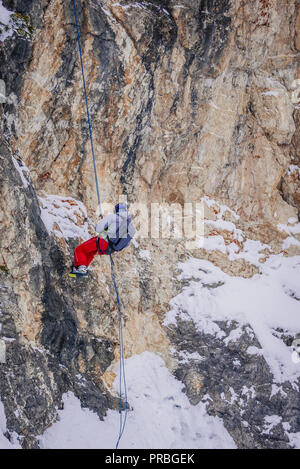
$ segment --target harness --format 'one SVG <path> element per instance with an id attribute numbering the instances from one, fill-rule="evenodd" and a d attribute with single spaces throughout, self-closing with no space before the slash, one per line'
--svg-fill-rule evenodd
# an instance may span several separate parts
<path id="1" fill-rule="evenodd" d="M 96 241 L 97 251 L 99 255 L 103 255 L 104 254 L 109 255 L 116 251 L 110 246 L 110 242 L 108 238 L 108 246 L 106 250 L 101 249 L 100 247 L 100 243 L 99 241 L 100 237 L 97 237 Z"/>
<path id="2" fill-rule="evenodd" d="M 121 242 L 125 239 L 123 237 L 112 239 L 112 240 L 107 236 L 106 240 L 108 244 L 108 247 L 104 250 L 100 248 L 100 237 L 97 237 L 96 243 L 97 245 L 97 251 L 100 255 L 105 254 L 109 255 L 113 253 L 123 249 L 126 245 L 122 246 Z M 129 236 L 129 231 L 128 231 L 131 220 L 130 216 L 128 216 L 127 219 L 127 233 Z M 117 218 L 117 232 L 118 236 L 119 234 L 120 221 L 118 217 Z M 107 233 L 108 227 L 107 225 L 104 231 L 106 231 Z"/>

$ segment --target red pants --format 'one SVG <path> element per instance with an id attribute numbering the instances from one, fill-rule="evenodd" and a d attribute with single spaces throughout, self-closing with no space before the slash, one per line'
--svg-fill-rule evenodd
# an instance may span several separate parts
<path id="1" fill-rule="evenodd" d="M 74 253 L 74 263 L 75 267 L 82 265 L 89 266 L 94 257 L 97 253 L 97 245 L 96 241 L 98 236 L 96 236 L 81 244 L 75 248 Z M 107 253 L 104 253 L 108 247 L 108 242 L 101 238 L 99 238 L 99 247 L 100 251 L 105 251 L 98 254 L 102 255 Z"/>

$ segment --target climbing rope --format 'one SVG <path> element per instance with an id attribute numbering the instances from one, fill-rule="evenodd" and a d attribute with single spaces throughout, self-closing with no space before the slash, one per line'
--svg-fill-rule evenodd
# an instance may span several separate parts
<path id="1" fill-rule="evenodd" d="M 95 155 L 93 141 L 92 129 L 90 116 L 89 111 L 87 94 L 85 78 L 84 71 L 82 56 L 80 37 L 79 26 L 77 17 L 76 0 L 73 0 L 74 15 L 75 19 L 77 34 L 77 39 L 80 58 L 82 77 L 84 92 L 86 108 L 87 118 L 88 122 L 89 132 L 91 147 L 92 156 L 96 187 L 98 203 L 98 210 L 100 217 L 102 214 L 101 201 L 98 181 L 96 165 L 95 160 Z"/>
<path id="2" fill-rule="evenodd" d="M 128 409 L 127 392 L 125 369 L 124 351 L 123 336 L 122 317 L 120 304 L 118 291 L 115 279 L 114 270 L 114 262 L 112 258 L 112 254 L 110 254 L 111 270 L 111 276 L 114 286 L 116 294 L 118 310 L 119 339 L 120 361 L 120 367 L 119 371 L 120 377 L 119 385 L 120 405 L 120 411 L 119 409 L 120 417 L 120 423 L 119 434 L 116 445 L 117 450 L 119 443 L 124 431 L 126 422 Z M 125 405 L 125 411 L 124 422 L 122 415 L 122 381 L 124 385 Z"/>
<path id="3" fill-rule="evenodd" d="M 119 342 L 120 352 L 120 381 L 119 385 L 120 405 L 120 422 L 119 433 L 116 444 L 116 449 L 118 448 L 120 440 L 124 431 L 126 422 L 128 409 L 126 380 L 125 371 L 124 346 L 123 337 L 122 316 L 119 295 L 114 273 L 114 262 L 112 258 L 112 254 L 110 254 L 111 272 L 111 276 L 116 294 L 118 313 Z M 88 121 L 89 133 L 93 163 L 97 195 L 98 203 L 98 211 L 100 216 L 102 216 L 102 212 L 100 194 L 95 159 L 95 155 L 93 141 L 91 121 L 89 111 L 87 94 L 82 55 L 79 26 L 78 22 L 76 4 L 76 0 L 73 0 L 74 15 L 75 19 L 77 34 L 77 39 L 80 59 L 83 84 L 86 108 L 87 119 Z M 125 406 L 125 415 L 123 421 L 122 408 L 122 387 L 124 384 Z"/>

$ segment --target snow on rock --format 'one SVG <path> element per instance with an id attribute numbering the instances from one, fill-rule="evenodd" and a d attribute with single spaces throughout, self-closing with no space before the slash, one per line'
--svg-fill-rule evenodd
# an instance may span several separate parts
<path id="1" fill-rule="evenodd" d="M 289 223 L 287 224 L 278 224 L 278 229 L 281 231 L 283 231 L 290 235 L 295 235 L 300 234 L 300 223 Z"/>
<path id="2" fill-rule="evenodd" d="M 205 250 L 210 251 L 217 250 L 222 252 L 225 254 L 227 251 L 224 239 L 221 235 L 212 235 L 204 239 L 203 247 Z"/>
<path id="3" fill-rule="evenodd" d="M 235 443 L 225 429 L 222 420 L 218 417 L 211 417 L 206 413 L 205 404 L 200 403 L 196 406 L 192 406 L 183 391 L 183 384 L 174 377 L 168 370 L 160 357 L 150 352 L 145 352 L 140 355 L 135 355 L 126 360 L 126 373 L 128 389 L 128 400 L 132 408 L 128 413 L 126 427 L 119 446 L 120 449 L 153 449 L 168 448 L 172 449 L 203 448 L 236 448 Z M 39 439 L 42 448 L 114 448 L 118 434 L 119 424 L 119 417 L 118 412 L 109 410 L 104 421 L 100 421 L 96 414 L 80 407 L 80 403 L 71 392 L 64 395 L 64 410 L 59 411 L 59 421 L 50 427 Z M 115 389 L 118 390 L 118 377 L 115 381 Z"/>
<path id="4" fill-rule="evenodd" d="M 21 447 L 17 441 L 17 436 L 15 432 L 11 433 L 10 435 L 11 441 L 3 435 L 7 432 L 6 423 L 6 419 L 4 410 L 4 406 L 0 400 L 0 449 L 21 449 Z"/>
<path id="5" fill-rule="evenodd" d="M 139 254 L 141 258 L 146 260 L 150 262 L 151 262 L 151 255 L 149 250 L 141 250 L 140 249 Z"/>
<path id="6" fill-rule="evenodd" d="M 288 236 L 287 239 L 286 237 L 282 243 L 282 248 L 286 250 L 290 248 L 292 246 L 300 246 L 300 241 L 299 241 L 295 238 L 292 236 Z"/>
<path id="7" fill-rule="evenodd" d="M 268 90 L 270 91 L 262 92 L 261 91 L 261 95 L 264 96 L 273 96 L 278 97 L 279 95 L 279 91 L 277 90 Z"/>
<path id="8" fill-rule="evenodd" d="M 208 196 L 205 196 L 200 199 L 209 207 L 214 208 L 216 209 L 214 210 L 216 214 L 218 219 L 222 219 L 226 213 L 227 212 L 230 214 L 237 220 L 240 218 L 238 214 L 228 207 L 228 206 L 220 204 L 219 202 L 214 199 L 209 198 Z"/>
<path id="9" fill-rule="evenodd" d="M 284 343 L 278 330 L 283 330 L 282 334 L 289 334 L 294 337 L 299 331 L 300 317 L 299 301 L 300 295 L 300 256 L 287 258 L 280 255 L 269 257 L 265 263 L 260 265 L 260 272 L 251 278 L 244 278 L 229 276 L 209 261 L 191 258 L 184 263 L 179 264 L 180 273 L 178 280 L 190 280 L 189 285 L 184 287 L 181 293 L 171 300 L 170 304 L 171 308 L 167 313 L 164 321 L 164 325 L 176 324 L 178 319 L 193 321 L 199 331 L 214 335 L 219 338 L 223 337 L 226 343 L 239 337 L 239 328 L 228 337 L 216 322 L 221 321 L 235 321 L 241 325 L 250 325 L 262 347 L 256 351 L 263 355 L 269 366 L 276 382 L 280 383 L 288 380 L 295 383 L 300 376 L 300 368 L 291 360 L 291 348 Z"/>
<path id="10" fill-rule="evenodd" d="M 74 238 L 80 238 L 85 241 L 90 237 L 88 230 L 87 215 L 86 209 L 83 203 L 71 197 L 63 197 L 55 195 L 50 195 L 48 194 L 43 197 L 39 197 L 39 201 L 41 206 L 41 217 L 49 234 L 54 235 L 59 238 L 63 238 L 67 239 Z"/>
<path id="11" fill-rule="evenodd" d="M 263 433 L 269 434 L 270 432 L 275 426 L 280 424 L 283 418 L 277 415 L 272 415 L 270 416 L 266 416 L 264 419 L 264 427 Z"/>
<path id="12" fill-rule="evenodd" d="M 288 236 L 284 240 L 282 244 L 282 249 L 287 249 L 291 246 L 300 246 L 300 242 L 297 238 L 297 235 L 299 238 L 300 232 L 300 224 L 296 218 L 290 218 L 287 224 L 279 224 L 277 225 L 279 230 L 287 234 Z"/>
<path id="13" fill-rule="evenodd" d="M 294 173 L 297 173 L 300 177 L 300 167 L 296 165 L 290 165 L 288 168 L 288 172 L 287 170 L 288 175 L 290 175 Z"/>
<path id="14" fill-rule="evenodd" d="M 200 356 L 200 354 L 196 352 L 192 353 L 186 352 L 188 351 L 183 351 L 175 352 L 175 350 L 174 348 L 173 355 L 182 363 L 190 363 L 190 361 L 199 361 L 197 362 L 204 360 L 204 358 Z"/>
<path id="15" fill-rule="evenodd" d="M 24 163 L 20 164 L 14 157 L 12 157 L 14 165 L 19 174 L 25 189 L 28 187 L 30 183 L 29 178 L 29 170 Z"/>
<path id="16" fill-rule="evenodd" d="M 3 2 L 4 1 L 0 0 L 0 42 L 2 42 L 13 35 L 16 32 L 20 36 L 26 38 L 32 38 L 33 34 L 33 28 L 29 22 L 29 16 L 20 14 L 20 13 L 8 10 L 7 8 L 3 6 Z"/>
<path id="17" fill-rule="evenodd" d="M 204 219 L 205 229 L 205 237 L 200 242 L 199 246 L 207 251 L 212 251 L 216 250 L 228 255 L 228 259 L 231 261 L 242 259 L 259 268 L 260 263 L 273 251 L 270 246 L 259 241 L 246 238 L 242 230 L 238 229 L 234 223 L 240 218 L 235 212 L 225 205 L 220 204 L 216 201 L 206 196 L 202 198 L 202 202 L 211 209 L 215 216 L 216 220 L 208 219 Z M 231 221 L 225 219 L 229 217 Z"/>
<path id="18" fill-rule="evenodd" d="M 291 433 L 287 432 L 287 434 L 289 438 L 290 444 L 296 449 L 300 449 L 300 432 L 295 433 Z"/>
<path id="19" fill-rule="evenodd" d="M 13 12 L 6 9 L 3 5 L 2 0 L 0 0 L 0 41 L 3 41 L 8 37 L 12 36 L 13 33 L 11 16 Z"/>

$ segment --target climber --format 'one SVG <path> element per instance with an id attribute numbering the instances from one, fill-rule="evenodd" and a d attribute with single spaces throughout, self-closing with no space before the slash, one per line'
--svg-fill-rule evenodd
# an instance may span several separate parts
<path id="1" fill-rule="evenodd" d="M 96 254 L 103 255 L 108 255 L 121 250 L 128 246 L 136 231 L 131 221 L 126 204 L 120 204 L 116 205 L 114 214 L 110 214 L 103 218 L 102 216 L 95 228 L 100 236 L 96 236 L 76 247 L 74 251 L 74 265 L 71 272 L 69 274 L 70 277 L 88 277 L 88 267 Z"/>

